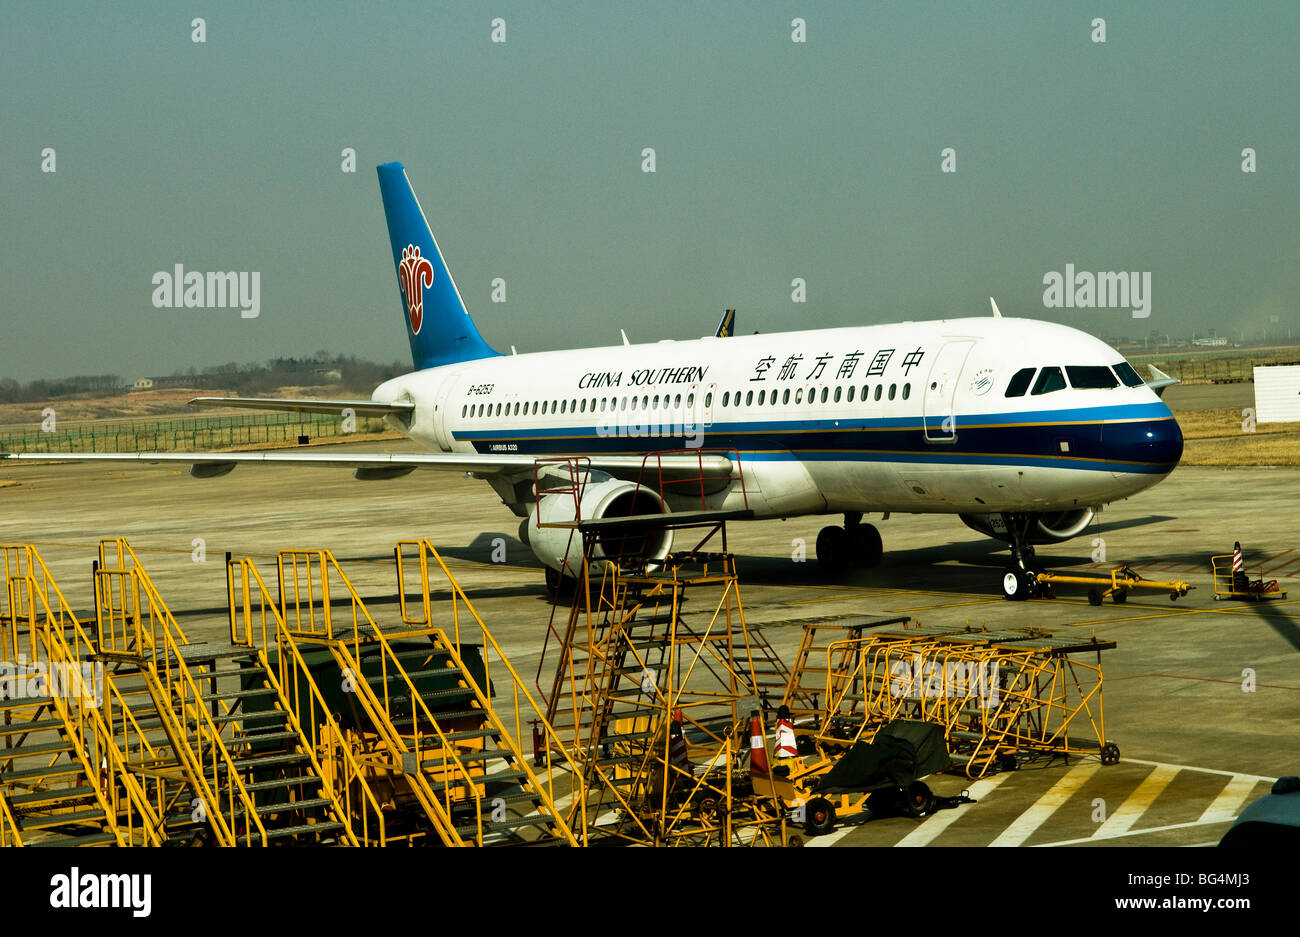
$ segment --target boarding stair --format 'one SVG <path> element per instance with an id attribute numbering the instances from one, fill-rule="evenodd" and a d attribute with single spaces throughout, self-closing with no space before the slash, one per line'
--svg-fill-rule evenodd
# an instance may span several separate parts
<path id="1" fill-rule="evenodd" d="M 361 844 L 343 804 L 326 779 L 323 767 L 262 648 L 231 644 L 189 642 L 135 553 L 123 539 L 103 541 L 94 575 L 100 657 L 114 668 L 109 709 L 116 739 L 132 756 L 127 766 L 145 788 L 163 821 L 168 840 L 226 846 L 261 846 L 295 844 L 353 846 Z"/>
<path id="2" fill-rule="evenodd" d="M 547 771 L 539 773 L 516 741 L 542 717 L 497 644 L 428 541 L 403 541 L 396 550 L 401 619 L 381 626 L 329 550 L 287 550 L 278 554 L 278 624 L 300 649 L 326 649 L 337 668 L 331 679 L 342 680 L 345 691 L 344 732 L 380 797 L 402 816 L 397 827 L 408 833 L 416 827 L 435 841 L 452 846 L 578 844 L 573 831 L 555 805 L 557 772 L 550 771 L 557 747 L 545 739 L 536 752 Z M 451 586 L 452 613 L 448 630 L 434 625 L 430 573 L 443 570 Z M 257 573 L 249 561 L 232 565 L 241 585 Z M 497 697 L 504 714 L 493 707 L 493 677 L 512 688 Z M 467 640 L 471 629 L 478 642 Z"/>
<path id="3" fill-rule="evenodd" d="M 117 747 L 102 713 L 107 681 L 89 636 L 71 609 L 36 548 L 30 545 L 2 546 L 5 582 L 0 593 L 0 659 L 6 663 L 0 682 L 0 844 L 42 846 L 154 845 L 160 842 L 159 824 L 140 785 L 124 771 L 124 755 Z"/>

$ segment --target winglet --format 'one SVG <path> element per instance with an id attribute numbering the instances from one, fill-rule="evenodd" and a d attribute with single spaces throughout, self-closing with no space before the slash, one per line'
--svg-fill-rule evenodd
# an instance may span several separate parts
<path id="1" fill-rule="evenodd" d="M 995 318 L 1001 318 L 1002 316 L 998 307 L 993 297 L 990 297 L 990 304 L 992 309 L 992 313 Z"/>
<path id="2" fill-rule="evenodd" d="M 1152 390 L 1159 396 L 1163 396 L 1164 390 L 1168 387 L 1181 382 L 1180 379 L 1172 377 L 1151 364 L 1147 364 L 1153 378 L 1145 384 Z"/>

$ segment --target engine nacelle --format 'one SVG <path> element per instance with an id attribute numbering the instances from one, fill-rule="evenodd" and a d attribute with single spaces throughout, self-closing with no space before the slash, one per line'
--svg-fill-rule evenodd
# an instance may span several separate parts
<path id="1" fill-rule="evenodd" d="M 540 561 L 552 570 L 563 571 L 566 565 L 571 572 L 580 570 L 583 550 L 582 535 L 571 526 L 575 519 L 575 499 L 569 491 L 541 495 L 539 506 L 530 511 L 526 525 L 526 542 Z M 582 491 L 580 514 L 583 521 L 646 514 L 670 513 L 661 495 L 650 488 L 593 471 Z M 672 531 L 660 528 L 644 528 L 635 530 L 613 531 L 599 536 L 592 559 L 632 555 L 651 560 L 662 560 L 671 551 Z M 570 526 L 545 526 L 549 524 L 566 524 Z"/>
<path id="2" fill-rule="evenodd" d="M 1026 540 L 1032 544 L 1058 543 L 1080 535 L 1089 525 L 1096 514 L 1092 507 L 1066 511 L 1036 513 L 1028 527 Z M 964 514 L 959 515 L 962 521 L 973 530 L 1004 541 L 1010 541 L 1006 533 L 995 530 L 987 514 Z"/>

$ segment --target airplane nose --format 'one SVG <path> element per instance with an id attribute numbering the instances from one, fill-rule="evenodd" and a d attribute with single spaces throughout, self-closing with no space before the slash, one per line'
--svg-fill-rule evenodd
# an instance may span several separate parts
<path id="1" fill-rule="evenodd" d="M 1128 445 L 1130 452 L 1128 460 L 1145 464 L 1166 474 L 1174 470 L 1181 458 L 1184 446 L 1181 429 L 1171 413 L 1168 418 L 1132 423 L 1133 433 Z"/>

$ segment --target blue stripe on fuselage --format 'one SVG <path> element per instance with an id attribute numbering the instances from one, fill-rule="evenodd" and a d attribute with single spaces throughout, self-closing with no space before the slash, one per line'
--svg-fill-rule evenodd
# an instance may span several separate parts
<path id="1" fill-rule="evenodd" d="M 514 451 L 541 455 L 573 452 L 578 440 L 584 452 L 611 454 L 703 446 L 712 449 L 734 449 L 752 459 L 806 459 L 812 461 L 857 461 L 949 464 L 1026 465 L 1145 474 L 1170 472 L 1182 454 L 1182 435 L 1164 403 L 956 416 L 956 443 L 927 440 L 920 416 L 862 419 L 807 419 L 725 422 L 717 417 L 701 438 L 682 433 L 680 425 L 670 424 L 670 415 L 651 416 L 650 430 L 673 429 L 672 435 L 632 435 L 625 430 L 637 424 L 629 411 L 621 431 L 595 426 L 506 428 L 456 432 L 455 439 L 473 442 L 478 452 L 490 453 L 509 443 Z M 932 420 L 931 435 L 938 435 Z"/>

